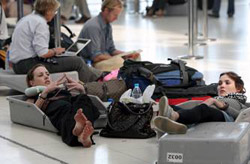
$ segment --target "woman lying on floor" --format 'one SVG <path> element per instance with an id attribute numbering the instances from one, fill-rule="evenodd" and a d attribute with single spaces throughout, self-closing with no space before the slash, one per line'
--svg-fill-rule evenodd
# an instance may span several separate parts
<path id="1" fill-rule="evenodd" d="M 63 142 L 70 146 L 77 146 L 82 145 L 85 147 L 90 147 L 93 142 L 91 138 L 94 130 L 93 125 L 94 121 L 98 118 L 100 114 L 98 110 L 92 103 L 90 99 L 87 95 L 83 94 L 84 90 L 83 86 L 74 80 L 70 78 L 65 75 L 58 80 L 53 82 L 51 79 L 50 74 L 44 65 L 40 64 L 36 64 L 28 73 L 26 78 L 28 87 L 41 86 L 45 86 L 45 89 L 37 96 L 31 97 L 26 101 L 33 101 L 49 118 L 51 122 L 58 131 L 62 138 Z M 76 96 L 72 96 L 70 91 L 75 90 L 80 91 L 80 94 Z M 58 86 L 64 84 L 64 88 Z"/>
<path id="2" fill-rule="evenodd" d="M 168 101 L 167 97 L 161 97 L 159 105 L 159 116 L 155 117 L 153 121 L 155 128 L 158 132 L 165 133 L 184 134 L 188 130 L 186 125 L 195 124 L 206 122 L 232 122 L 236 119 L 241 110 L 248 108 L 243 104 L 245 104 L 247 97 L 244 95 L 245 91 L 244 87 L 244 83 L 240 76 L 233 72 L 223 72 L 220 76 L 217 89 L 219 96 L 212 98 L 207 99 L 199 105 L 191 109 L 180 109 L 174 106 L 172 107 L 168 105 Z"/>

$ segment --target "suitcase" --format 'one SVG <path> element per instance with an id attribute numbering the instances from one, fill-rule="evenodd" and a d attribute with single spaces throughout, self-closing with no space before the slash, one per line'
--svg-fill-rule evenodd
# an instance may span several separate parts
<path id="1" fill-rule="evenodd" d="M 159 143 L 159 147 L 158 160 L 157 164 L 195 164 L 247 164 L 249 160 L 250 152 L 250 124 L 245 122 L 238 123 L 232 122 L 211 122 L 199 124 L 189 129 L 186 134 L 168 135 L 167 133 L 160 138 Z"/>

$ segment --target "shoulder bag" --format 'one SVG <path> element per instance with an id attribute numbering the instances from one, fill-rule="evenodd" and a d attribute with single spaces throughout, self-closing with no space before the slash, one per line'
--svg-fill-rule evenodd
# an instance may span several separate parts
<path id="1" fill-rule="evenodd" d="M 132 103 L 126 104 L 120 102 L 116 102 L 111 104 L 110 110 L 108 113 L 108 122 L 105 128 L 100 132 L 100 136 L 106 137 L 123 138 L 149 138 L 154 136 L 157 134 L 151 129 L 150 122 L 151 121 L 153 114 L 152 103 L 148 104 L 149 103 L 141 104 L 136 104 Z"/>

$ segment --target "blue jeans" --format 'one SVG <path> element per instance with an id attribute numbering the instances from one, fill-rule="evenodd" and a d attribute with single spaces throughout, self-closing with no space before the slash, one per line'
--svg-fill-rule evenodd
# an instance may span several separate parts
<path id="1" fill-rule="evenodd" d="M 212 10 L 213 13 L 219 15 L 220 8 L 221 4 L 221 0 L 214 0 L 214 2 Z M 227 14 L 230 15 L 228 14 L 233 15 L 235 11 L 234 7 L 235 9 L 234 4 L 234 0 L 228 0 L 228 5 Z"/>

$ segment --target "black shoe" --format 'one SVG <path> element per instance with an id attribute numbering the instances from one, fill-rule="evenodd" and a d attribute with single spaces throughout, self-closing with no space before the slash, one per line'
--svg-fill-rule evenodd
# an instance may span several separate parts
<path id="1" fill-rule="evenodd" d="M 82 16 L 81 18 L 75 21 L 75 23 L 80 24 L 82 24 L 86 22 L 86 21 L 90 19 L 90 17 Z"/>
<path id="2" fill-rule="evenodd" d="M 211 13 L 209 13 L 208 16 L 215 18 L 219 18 L 219 14 Z"/>
<path id="3" fill-rule="evenodd" d="M 229 18 L 232 18 L 234 14 L 230 13 L 228 15 Z"/>

